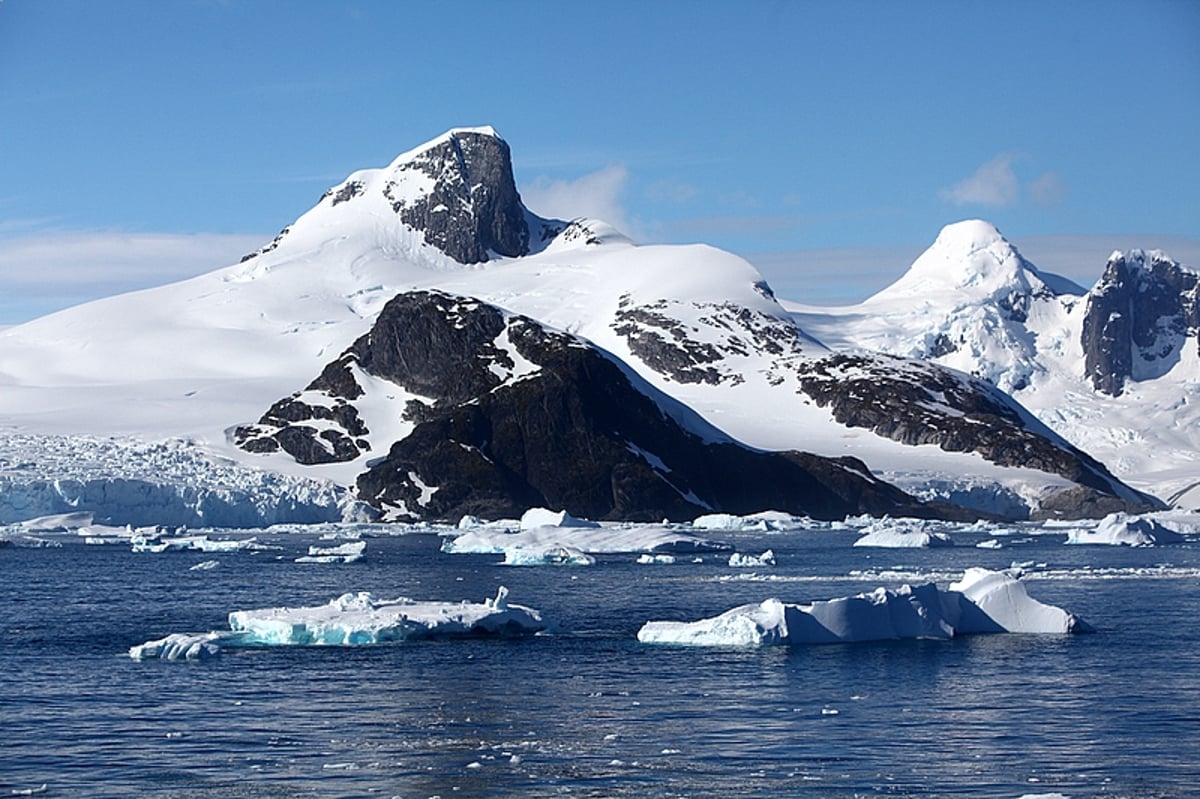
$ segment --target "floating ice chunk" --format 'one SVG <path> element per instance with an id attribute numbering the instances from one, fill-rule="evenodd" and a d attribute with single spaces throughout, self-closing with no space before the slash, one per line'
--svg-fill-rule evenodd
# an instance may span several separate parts
<path id="1" fill-rule="evenodd" d="M 284 607 L 249 611 L 234 611 L 228 615 L 232 631 L 249 633 L 249 642 L 265 645 L 333 645 L 354 646 L 432 637 L 534 633 L 546 628 L 537 610 L 507 603 L 508 590 L 501 586 L 496 598 L 479 603 L 420 602 L 405 598 L 385 600 L 366 592 L 344 594 L 323 606 L 295 608 Z"/>
<path id="2" fill-rule="evenodd" d="M 643 553 L 638 558 L 636 562 L 642 565 L 668 565 L 676 563 L 676 559 L 673 555 L 661 553 L 659 554 Z"/>
<path id="3" fill-rule="evenodd" d="M 932 523 L 921 520 L 901 519 L 897 520 L 884 519 L 875 521 L 863 528 L 863 535 L 852 544 L 857 547 L 914 548 L 953 546 L 953 541 L 948 534 L 932 529 Z"/>
<path id="4" fill-rule="evenodd" d="M 220 653 L 221 639 L 228 634 L 219 632 L 207 633 L 175 633 L 162 638 L 131 647 L 129 651 L 130 657 L 135 660 L 160 659 L 173 661 L 178 659 L 199 660 L 210 658 Z"/>
<path id="5" fill-rule="evenodd" d="M 1064 609 L 1042 603 L 1028 596 L 1025 585 L 1019 580 L 1019 572 L 1009 570 L 995 571 L 973 567 L 967 569 L 962 579 L 950 584 L 944 603 L 944 610 L 960 634 L 983 633 L 1063 633 L 1086 632 L 1092 629 L 1083 620 Z"/>
<path id="6" fill-rule="evenodd" d="M 502 554 L 517 547 L 533 551 L 545 550 L 555 547 L 564 547 L 591 554 L 610 553 L 657 552 L 688 553 L 729 550 L 728 544 L 702 538 L 659 525 L 639 526 L 607 525 L 590 527 L 551 527 L 545 526 L 513 532 L 505 529 L 483 528 L 467 530 L 443 543 L 441 551 L 454 554 L 469 553 L 485 553 Z"/>
<path id="7" fill-rule="evenodd" d="M 740 516 L 724 513 L 716 513 L 703 515 L 693 520 L 692 525 L 694 529 L 725 531 L 768 531 L 793 529 L 812 523 L 810 519 L 773 511 L 767 511 L 745 516 Z"/>
<path id="8" fill-rule="evenodd" d="M 768 549 L 758 556 L 736 553 L 731 554 L 728 561 L 729 567 L 751 568 L 776 565 L 776 561 L 773 550 Z"/>
<path id="9" fill-rule="evenodd" d="M 1000 549 L 1004 546 L 998 539 L 989 539 L 987 540 L 981 541 L 976 544 L 976 548 L 987 549 Z"/>
<path id="10" fill-rule="evenodd" d="M 218 654 L 222 649 L 273 646 L 359 646 L 440 637 L 507 636 L 531 634 L 548 628 L 537 610 L 508 602 L 508 589 L 501 586 L 495 598 L 479 603 L 421 602 L 406 598 L 379 599 L 367 592 L 347 593 L 322 606 L 234 611 L 229 614 L 230 630 L 207 633 L 180 633 L 133 647 L 129 650 L 131 658 L 197 659 Z"/>
<path id="11" fill-rule="evenodd" d="M 352 563 L 363 559 L 367 541 L 358 540 L 331 547 L 310 546 L 307 555 L 296 558 L 295 563 Z"/>
<path id="12" fill-rule="evenodd" d="M 1014 574 L 973 568 L 947 591 L 940 591 L 934 583 L 890 589 L 881 587 L 869 593 L 803 604 L 786 604 L 775 598 L 737 607 L 715 617 L 692 622 L 649 621 L 638 631 L 638 640 L 647 643 L 663 643 L 704 646 L 755 646 L 771 644 L 813 644 L 901 639 L 947 639 L 959 634 L 1008 632 L 1035 633 L 1085 632 L 1089 629 L 1083 621 L 1066 611 L 1032 600 Z"/>
<path id="13" fill-rule="evenodd" d="M 1066 544 L 1090 544 L 1139 546 L 1152 546 L 1162 544 L 1180 543 L 1184 540 L 1182 535 L 1151 518 L 1127 515 L 1119 512 L 1110 514 L 1100 521 L 1094 529 L 1073 529 L 1068 531 Z"/>
<path id="14" fill-rule="evenodd" d="M 598 523 L 574 517 L 565 510 L 556 512 L 543 508 L 531 508 L 524 513 L 520 521 L 520 530 L 528 530 L 540 527 L 600 527 Z"/>
<path id="15" fill-rule="evenodd" d="M 132 551 L 144 553 L 160 553 L 168 551 L 197 551 L 213 553 L 219 553 L 268 548 L 258 542 L 256 538 L 236 540 L 213 540 L 204 535 L 166 537 L 158 534 L 134 534 L 129 539 Z"/>
<path id="16" fill-rule="evenodd" d="M 219 560 L 206 560 L 190 567 L 188 571 L 205 571 L 214 569 L 219 566 Z"/>
<path id="17" fill-rule="evenodd" d="M 513 547 L 505 550 L 505 565 L 531 566 L 550 565 L 575 566 L 587 566 L 594 565 L 596 561 L 594 557 L 576 548 L 564 545 L 553 545 L 542 548 Z"/>

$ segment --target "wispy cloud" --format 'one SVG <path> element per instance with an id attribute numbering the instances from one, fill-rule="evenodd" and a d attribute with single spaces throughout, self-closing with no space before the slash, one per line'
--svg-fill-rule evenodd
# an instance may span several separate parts
<path id="1" fill-rule="evenodd" d="M 1066 197 L 1067 187 L 1063 179 L 1056 172 L 1046 172 L 1030 184 L 1029 193 L 1033 202 L 1041 206 L 1048 207 L 1060 205 Z"/>
<path id="2" fill-rule="evenodd" d="M 237 262 L 243 254 L 253 251 L 270 239 L 270 235 L 222 234 L 173 234 L 61 231 L 45 231 L 0 239 L 0 322 L 20 322 L 72 305 L 111 295 L 177 281 Z"/>
<path id="3" fill-rule="evenodd" d="M 1018 157 L 1011 153 L 1002 153 L 979 167 L 973 174 L 951 187 L 941 190 L 940 195 L 943 199 L 957 205 L 981 205 L 997 207 L 1005 207 L 1013 204 L 1018 200 L 1020 192 L 1019 182 L 1012 165 Z"/>
<path id="4" fill-rule="evenodd" d="M 624 165 L 612 165 L 572 180 L 551 180 L 541 176 L 523 187 L 521 193 L 525 205 L 537 213 L 545 216 L 563 219 L 572 219 L 578 217 L 591 217 L 607 222 L 628 235 L 635 235 L 622 198 L 628 182 L 628 172 Z"/>

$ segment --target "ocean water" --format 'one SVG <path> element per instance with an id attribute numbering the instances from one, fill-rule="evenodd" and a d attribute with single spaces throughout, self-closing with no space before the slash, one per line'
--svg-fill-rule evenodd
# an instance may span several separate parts
<path id="1" fill-rule="evenodd" d="M 120 545 L 87 546 L 75 536 L 56 536 L 61 548 L 0 548 L 0 795 L 96 797 L 1011 797 L 1056 794 L 1072 797 L 1184 797 L 1200 791 L 1200 544 L 1142 549 L 1064 546 L 1060 535 L 1008 537 L 1002 550 L 976 549 L 967 534 L 951 549 L 873 550 L 852 547 L 853 531 L 721 534 L 745 554 L 774 549 L 777 567 L 732 570 L 723 556 L 681 557 L 676 564 L 640 565 L 629 555 L 600 556 L 593 567 L 505 567 L 495 555 L 443 555 L 435 534 L 371 537 L 364 561 L 352 564 L 295 564 L 316 536 L 254 532 L 280 551 L 137 554 Z M 1001 636 L 749 650 L 660 647 L 638 644 L 635 631 L 647 620 L 692 620 L 772 596 L 795 603 L 932 578 L 943 587 L 967 566 L 1005 567 L 1024 562 L 1031 596 L 1081 614 L 1098 632 L 1074 636 Z M 170 633 L 224 629 L 231 610 L 321 604 L 349 590 L 442 601 L 481 600 L 507 585 L 511 601 L 536 607 L 559 628 L 555 634 L 516 640 L 425 641 L 365 648 L 284 648 L 232 651 L 206 662 L 133 662 L 128 647 Z M 190 570 L 208 559 L 220 561 L 212 570 Z"/>

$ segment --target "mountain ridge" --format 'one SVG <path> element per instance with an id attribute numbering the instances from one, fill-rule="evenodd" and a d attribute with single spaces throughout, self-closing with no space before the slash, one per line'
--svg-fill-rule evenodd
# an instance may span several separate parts
<path id="1" fill-rule="evenodd" d="M 514 187 L 507 144 L 488 129 L 455 129 L 378 170 L 361 170 L 334 187 L 272 243 L 239 264 L 170 286 L 100 302 L 0 333 L 0 376 L 18 389 L 0 400 L 0 414 L 24 424 L 87 424 L 112 429 L 187 435 L 225 457 L 353 484 L 366 468 L 359 437 L 377 454 L 413 432 L 403 418 L 367 419 L 371 408 L 354 407 L 370 436 L 359 436 L 353 415 L 326 392 L 348 376 L 372 380 L 336 360 L 374 325 L 389 300 L 405 292 L 435 290 L 466 297 L 584 339 L 732 439 L 760 451 L 809 451 L 825 457 L 853 456 L 869 467 L 927 491 L 925 499 L 949 499 L 926 474 L 950 475 L 964 498 L 991 484 L 1021 513 L 1077 514 L 1096 507 L 1096 495 L 1072 504 L 1052 499 L 1092 492 L 1133 511 L 1156 506 L 1153 501 L 1130 490 L 1048 430 L 1034 429 L 1015 407 L 998 414 L 982 413 L 992 390 L 932 368 L 871 358 L 872 380 L 837 398 L 838 386 L 812 389 L 809 371 L 829 368 L 831 353 L 782 307 L 760 273 L 740 258 L 706 246 L 636 245 L 601 222 L 546 220 L 528 213 Z M 237 430 L 272 415 L 282 423 L 304 413 L 344 432 L 321 440 L 351 456 L 318 463 L 322 442 L 252 456 L 236 446 Z M 909 413 L 907 406 L 888 405 L 889 393 L 903 397 L 915 381 L 928 380 L 942 399 L 922 406 L 921 416 L 944 427 L 945 435 L 925 435 L 922 445 L 867 406 Z M 991 441 L 1012 423 L 1066 460 L 1046 470 L 1010 465 Z M 278 399 L 301 385 L 305 402 Z M 89 396 L 77 398 L 60 389 L 82 387 Z M 951 393 L 936 387 L 942 382 L 962 387 Z M 842 407 L 857 407 L 850 421 Z"/>

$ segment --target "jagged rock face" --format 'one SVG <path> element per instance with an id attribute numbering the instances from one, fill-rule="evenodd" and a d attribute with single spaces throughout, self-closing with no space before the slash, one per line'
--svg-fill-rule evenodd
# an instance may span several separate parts
<path id="1" fill-rule="evenodd" d="M 1120 483 L 1100 463 L 1068 443 L 1050 439 L 1047 432 L 1031 429 L 1032 417 L 1023 416 L 1012 399 L 984 381 L 931 364 L 884 355 L 853 355 L 835 354 L 809 364 L 800 380 L 802 389 L 821 407 L 829 407 L 838 422 L 851 427 L 860 427 L 909 445 L 932 444 L 951 452 L 977 452 L 991 462 L 1004 466 L 1032 468 L 1065 477 L 1079 486 L 1042 509 L 1049 515 L 1079 518 L 1101 508 L 1136 511 L 1153 510 L 1161 506 L 1150 497 L 1123 499 L 1115 495 Z"/>
<path id="2" fill-rule="evenodd" d="M 396 199 L 386 186 L 384 192 L 404 223 L 424 233 L 425 241 L 464 265 L 488 261 L 490 251 L 510 258 L 528 253 L 530 236 L 525 212 L 515 185 L 508 145 L 500 137 L 472 131 L 457 131 L 397 169 L 397 174 L 414 170 L 433 180 L 432 188 L 417 200 Z"/>
<path id="3" fill-rule="evenodd" d="M 953 510 L 924 505 L 887 483 L 870 478 L 867 466 L 853 459 L 828 459 L 797 452 L 765 453 L 747 448 L 720 435 L 694 414 L 674 404 L 589 343 L 477 301 L 434 292 L 411 292 L 395 298 L 384 308 L 375 327 L 332 364 L 299 396 L 319 395 L 307 404 L 335 407 L 351 405 L 361 386 L 355 372 L 382 378 L 430 400 L 408 408 L 413 429 L 358 478 L 359 497 L 393 517 L 455 519 L 467 513 L 493 518 L 516 515 L 537 504 L 592 518 L 641 520 L 688 519 L 712 510 L 743 514 L 770 508 L 822 518 L 841 518 L 848 514 L 957 515 Z M 293 452 L 295 438 L 313 442 L 309 449 L 337 454 L 326 433 L 303 420 L 289 424 L 282 409 L 296 404 L 295 396 L 276 406 L 242 437 L 241 445 L 256 452 L 274 445 Z"/>
<path id="4" fill-rule="evenodd" d="M 1085 357 L 1085 374 L 1096 390 L 1114 396 L 1122 394 L 1127 380 L 1146 380 L 1163 375 L 1176 363 L 1188 337 L 1196 339 L 1200 324 L 1200 305 L 1197 288 L 1200 276 L 1157 252 L 1133 251 L 1110 258 L 1103 276 L 1090 293 L 1082 330 L 1082 344 Z"/>

